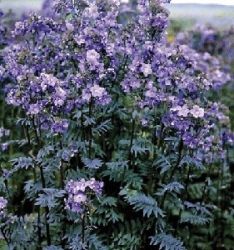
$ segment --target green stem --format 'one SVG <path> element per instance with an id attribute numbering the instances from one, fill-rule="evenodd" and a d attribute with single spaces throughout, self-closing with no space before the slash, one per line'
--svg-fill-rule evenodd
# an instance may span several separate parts
<path id="1" fill-rule="evenodd" d="M 92 150 L 92 125 L 90 125 L 89 128 L 89 158 L 91 158 Z M 92 114 L 92 98 L 89 104 L 89 116 L 91 119 Z"/>
<path id="2" fill-rule="evenodd" d="M 51 244 L 50 230 L 50 226 L 48 222 L 49 210 L 49 208 L 47 207 L 45 207 L 45 221 L 46 231 L 46 235 L 47 245 L 50 246 Z M 42 185 L 43 190 L 44 189 L 46 188 L 46 184 L 43 168 L 42 166 L 39 166 L 40 173 Z M 41 146 L 41 142 L 37 132 L 37 130 L 34 118 L 33 119 L 32 121 L 33 125 L 34 131 L 37 143 L 39 147 Z"/>
<path id="3" fill-rule="evenodd" d="M 184 199 L 184 200 L 188 200 L 189 199 L 189 195 L 188 191 L 190 175 L 191 171 L 191 167 L 189 165 L 188 170 L 185 183 Z M 175 234 L 179 233 L 178 232 L 179 222 L 180 221 L 183 210 L 180 207 L 179 212 L 178 219 L 175 226 Z"/>
<path id="4" fill-rule="evenodd" d="M 42 241 L 41 224 L 41 215 L 40 208 L 38 205 L 37 212 L 37 227 L 38 243 L 38 249 L 42 249 L 41 245 Z M 31 147 L 31 140 L 29 132 L 29 130 L 28 126 L 25 126 L 24 128 L 25 132 L 25 136 L 27 139 L 29 147 L 30 145 Z M 33 169 L 34 183 L 35 185 L 36 183 L 36 179 L 37 179 L 36 175 L 36 171 L 34 167 Z"/>
<path id="5" fill-rule="evenodd" d="M 82 243 L 84 246 L 85 240 L 85 210 L 83 215 L 82 222 Z M 85 250 L 84 248 L 83 250 Z"/>
<path id="6" fill-rule="evenodd" d="M 66 215 L 67 217 L 66 210 L 64 209 L 62 209 L 63 218 L 62 223 L 63 221 L 62 230 L 62 235 L 61 244 L 63 248 L 64 249 L 66 245 L 66 239 L 65 241 L 66 231 L 67 230 L 66 227 L 67 222 Z M 62 159 L 60 169 L 60 185 L 61 189 L 65 190 L 64 189 L 65 185 L 64 180 L 65 179 L 64 176 L 64 162 Z M 62 141 L 60 141 L 60 149 L 62 149 L 63 148 Z M 63 199 L 62 206 L 63 204 L 63 208 L 65 207 L 65 203 Z"/>
<path id="7" fill-rule="evenodd" d="M 8 249 L 10 246 L 10 239 L 9 241 L 3 229 L 1 227 L 1 232 L 6 243 L 7 243 Z"/>
<path id="8" fill-rule="evenodd" d="M 135 131 L 135 127 L 136 123 L 135 119 L 133 119 L 132 124 L 131 135 L 129 149 L 129 165 L 131 168 L 133 160 L 133 155 L 131 151 L 132 149 L 134 137 Z"/>
<path id="9" fill-rule="evenodd" d="M 179 145 L 179 149 L 178 149 L 179 151 L 177 161 L 171 172 L 170 176 L 169 177 L 169 182 L 171 182 L 174 175 L 182 159 L 183 145 L 183 141 L 181 138 Z M 167 196 L 168 194 L 168 192 L 166 191 L 163 196 L 161 202 L 160 206 L 163 207 Z"/>

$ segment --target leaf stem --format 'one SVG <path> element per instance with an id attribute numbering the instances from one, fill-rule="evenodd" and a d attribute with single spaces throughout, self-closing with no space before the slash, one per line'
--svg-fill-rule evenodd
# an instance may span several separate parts
<path id="1" fill-rule="evenodd" d="M 169 177 L 169 182 L 171 182 L 174 175 L 183 157 L 182 158 L 183 146 L 183 140 L 181 139 L 179 143 L 178 150 L 179 151 L 177 161 L 171 172 L 170 176 Z M 161 202 L 160 206 L 163 207 L 167 196 L 168 194 L 167 190 L 164 194 L 162 199 Z"/>
<path id="2" fill-rule="evenodd" d="M 47 245 L 49 246 L 51 245 L 50 228 L 48 221 L 49 209 L 48 207 L 45 207 L 45 221 L 46 231 L 46 235 Z M 40 164 L 39 167 L 41 179 L 42 187 L 44 189 L 46 188 L 46 184 L 43 168 Z M 41 146 L 41 142 L 37 132 L 37 130 L 35 122 L 35 118 L 34 116 L 32 121 L 33 123 L 33 127 L 37 142 L 38 146 L 40 147 Z"/>

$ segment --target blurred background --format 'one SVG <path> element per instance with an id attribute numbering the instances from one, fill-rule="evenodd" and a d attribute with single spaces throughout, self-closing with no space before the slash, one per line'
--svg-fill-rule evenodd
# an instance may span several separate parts
<path id="1" fill-rule="evenodd" d="M 234 0 L 172 0 L 170 5 L 168 5 L 171 14 L 170 17 L 173 23 L 177 22 L 177 24 L 182 25 L 183 29 L 192 27 L 195 23 L 201 24 L 212 23 L 212 25 L 217 27 L 221 29 L 226 29 L 234 24 Z M 23 0 L 25 1 L 17 0 L 0 0 L 0 8 L 4 10 L 12 10 L 19 15 L 25 12 L 32 10 L 39 10 L 44 0 Z"/>

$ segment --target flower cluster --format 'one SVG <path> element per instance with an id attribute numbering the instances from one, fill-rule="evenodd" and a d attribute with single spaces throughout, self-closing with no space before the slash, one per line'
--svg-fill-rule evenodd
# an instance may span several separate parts
<path id="1" fill-rule="evenodd" d="M 4 60 L 2 54 L 2 49 L 6 46 L 7 46 L 9 38 L 8 35 L 8 28 L 6 24 L 5 23 L 5 15 L 0 8 L 0 87 L 2 88 L 2 81 L 4 80 L 5 76 L 5 69 L 3 65 L 4 64 Z M 1 88 L 0 93 L 2 92 L 2 89 Z"/>
<path id="2" fill-rule="evenodd" d="M 79 181 L 70 180 L 67 184 L 65 189 L 68 195 L 68 197 L 66 200 L 66 208 L 74 212 L 80 213 L 84 210 L 86 205 L 88 205 L 89 201 L 89 198 L 92 194 L 99 195 L 103 192 L 102 191 L 104 184 L 105 183 L 97 181 L 93 178 L 87 181 L 84 178 Z"/>
<path id="3" fill-rule="evenodd" d="M 17 44 L 9 47 L 5 52 L 6 69 L 14 80 L 15 83 L 8 88 L 7 102 L 12 105 L 21 107 L 31 118 L 36 116 L 35 121 L 41 130 L 50 128 L 52 133 L 65 133 L 68 129 L 71 116 L 77 109 L 81 110 L 87 107 L 97 109 L 113 104 L 117 98 L 116 93 L 126 94 L 133 98 L 136 106 L 142 109 L 153 109 L 159 106 L 169 107 L 161 113 L 161 122 L 167 127 L 174 130 L 179 137 L 193 137 L 195 141 L 199 134 L 210 132 L 214 126 L 218 129 L 217 122 L 219 118 L 209 114 L 212 105 L 203 97 L 210 90 L 219 88 L 230 80 L 230 76 L 223 71 L 218 61 L 207 53 L 199 54 L 187 46 L 167 45 L 165 38 L 168 12 L 161 6 L 161 1 L 138 1 L 134 17 L 129 17 L 128 24 L 119 22 L 119 17 L 124 13 L 119 1 L 88 1 L 80 7 L 79 2 L 67 0 L 68 1 L 57 1 L 52 4 L 56 16 L 44 17 L 33 15 L 24 21 L 16 23 L 16 27 L 13 35 L 17 38 L 24 36 Z M 67 20 L 68 13 L 72 13 Z"/>
<path id="4" fill-rule="evenodd" d="M 228 29 L 223 31 L 221 31 L 211 26 L 204 25 L 200 25 L 191 30 L 186 32 L 182 32 L 178 34 L 176 40 L 181 44 L 186 44 L 197 51 L 204 53 L 207 52 L 212 55 L 218 56 L 221 59 L 230 64 L 234 63 L 234 26 Z"/>
<path id="5" fill-rule="evenodd" d="M 6 209 L 7 203 L 8 203 L 6 199 L 2 197 L 0 197 L 0 215 L 1 217 L 4 213 L 5 207 Z"/>

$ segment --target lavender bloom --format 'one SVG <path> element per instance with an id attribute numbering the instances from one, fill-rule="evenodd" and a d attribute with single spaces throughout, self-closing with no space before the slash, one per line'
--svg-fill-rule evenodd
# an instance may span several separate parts
<path id="1" fill-rule="evenodd" d="M 90 200 L 90 195 L 91 195 L 90 191 L 94 194 L 99 196 L 102 192 L 103 186 L 103 182 L 101 182 L 97 181 L 93 178 L 88 181 L 85 181 L 85 179 L 81 179 L 80 181 L 76 181 L 70 180 L 67 184 L 65 189 L 68 195 L 68 197 L 66 200 L 66 208 L 74 212 L 75 212 L 79 213 L 83 211 Z"/>
<path id="2" fill-rule="evenodd" d="M 191 108 L 190 113 L 196 118 L 203 118 L 205 113 L 204 109 L 199 107 L 198 105 L 194 105 L 192 109 Z"/>
<path id="3" fill-rule="evenodd" d="M 145 77 L 148 77 L 151 73 L 152 75 L 152 69 L 150 64 L 145 64 L 143 63 L 141 67 L 142 73 L 143 73 Z"/>
<path id="4" fill-rule="evenodd" d="M 118 96 L 123 96 L 130 100 L 131 105 L 149 113 L 155 109 L 160 110 L 163 106 L 163 111 L 158 114 L 158 122 L 168 128 L 168 133 L 173 134 L 183 139 L 188 148 L 199 147 L 199 155 L 206 157 L 208 147 L 216 152 L 220 147 L 220 140 L 215 141 L 211 135 L 216 132 L 207 126 L 217 121 L 217 127 L 227 126 L 228 121 L 222 111 L 214 113 L 209 111 L 210 103 L 204 98 L 200 98 L 202 92 L 205 96 L 207 91 L 218 88 L 230 80 L 230 76 L 223 71 L 219 61 L 207 53 L 201 54 L 197 53 L 188 46 L 174 44 L 168 45 L 165 40 L 165 28 L 168 22 L 168 13 L 160 4 L 168 1 L 157 1 L 139 0 L 134 21 L 128 20 L 131 27 L 119 21 L 122 14 L 122 8 L 118 1 L 86 1 L 85 5 L 80 7 L 81 1 L 59 0 L 54 3 L 47 3 L 56 14 L 51 16 L 51 18 L 32 15 L 26 20 L 17 24 L 13 35 L 21 37 L 16 45 L 12 45 L 4 51 L 5 69 L 6 73 L 10 75 L 14 82 L 7 90 L 7 103 L 22 108 L 28 116 L 34 115 L 43 130 L 50 128 L 52 133 L 59 134 L 65 133 L 77 110 L 86 110 L 88 105 L 92 102 L 93 113 L 98 112 Z M 147 131 L 152 125 L 151 120 L 142 119 L 142 124 Z M 201 136 L 194 128 L 203 128 Z M 209 32 L 209 41 L 213 40 L 213 35 Z M 204 136 L 210 137 L 210 142 L 205 141 Z M 195 138 L 199 138 L 202 143 L 198 144 Z"/>
<path id="5" fill-rule="evenodd" d="M 0 198 L 0 216 L 4 214 L 4 211 L 6 207 L 8 202 L 7 201 L 5 198 L 1 197 Z"/>
<path id="6" fill-rule="evenodd" d="M 36 115 L 40 113 L 41 109 L 41 108 L 40 104 L 30 104 L 28 109 L 27 114 L 32 115 Z"/>
<path id="7" fill-rule="evenodd" d="M 189 115 L 190 111 L 187 105 L 182 105 L 184 106 L 177 106 L 173 108 L 171 108 L 171 111 L 177 111 L 178 116 L 185 117 L 187 117 Z"/>
<path id="8" fill-rule="evenodd" d="M 98 66 L 99 64 L 100 54 L 93 49 L 94 50 L 88 50 L 86 54 L 86 58 L 88 63 L 92 66 Z"/>
<path id="9" fill-rule="evenodd" d="M 2 151 L 6 151 L 8 148 L 9 144 L 7 143 L 4 143 L 0 144 L 0 146 Z"/>
<path id="10" fill-rule="evenodd" d="M 58 121 L 54 122 L 54 123 L 51 128 L 52 132 L 58 134 L 56 133 L 60 134 L 61 132 L 61 134 L 65 133 L 68 129 L 69 125 L 69 122 L 66 120 L 62 120 Z"/>
<path id="11" fill-rule="evenodd" d="M 207 26 L 201 25 L 194 28 L 194 29 L 187 32 L 179 33 L 176 38 L 176 41 L 181 44 L 186 44 L 197 51 L 201 53 L 205 53 L 207 52 L 212 55 L 217 56 L 222 61 L 232 64 L 234 61 L 234 42 L 233 37 L 234 31 L 233 27 L 227 30 L 221 31 L 211 26 Z"/>
<path id="12" fill-rule="evenodd" d="M 96 84 L 94 85 L 90 88 L 91 94 L 93 97 L 101 98 L 104 94 L 105 93 L 105 89 L 101 87 Z"/>
<path id="13" fill-rule="evenodd" d="M 97 195 L 102 193 L 102 191 L 104 184 L 105 183 L 97 181 L 93 178 L 92 178 L 88 181 L 87 182 L 87 187 L 88 187 L 97 194 Z"/>

